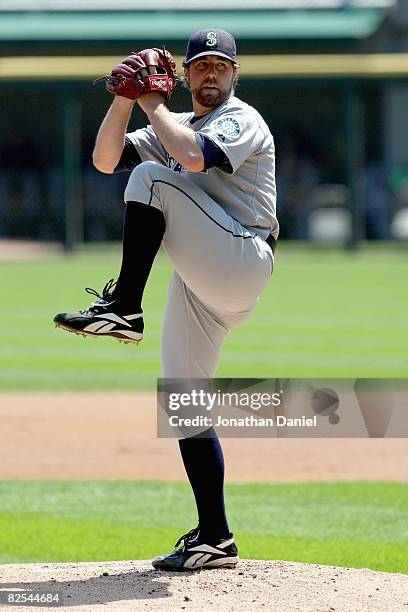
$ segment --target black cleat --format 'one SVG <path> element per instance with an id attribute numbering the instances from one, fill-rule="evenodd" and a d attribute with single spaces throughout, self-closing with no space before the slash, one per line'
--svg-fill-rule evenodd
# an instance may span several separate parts
<path id="1" fill-rule="evenodd" d="M 174 551 L 166 555 L 157 556 L 153 559 L 152 564 L 155 569 L 170 571 L 179 571 L 220 568 L 235 568 L 239 560 L 238 551 L 231 533 L 230 538 L 218 541 L 216 544 L 210 544 L 200 537 L 200 533 L 199 526 L 181 537 L 176 543 Z M 183 542 L 183 546 L 177 547 Z"/>
<path id="2" fill-rule="evenodd" d="M 91 288 L 86 288 L 87 292 L 100 299 L 92 303 L 88 309 L 74 312 L 57 314 L 54 318 L 55 325 L 70 332 L 86 336 L 109 336 L 114 338 L 119 341 L 126 343 L 130 342 L 138 343 L 142 340 L 144 325 L 142 312 L 124 314 L 115 301 L 112 291 L 116 283 L 111 279 L 105 286 L 101 295 Z"/>

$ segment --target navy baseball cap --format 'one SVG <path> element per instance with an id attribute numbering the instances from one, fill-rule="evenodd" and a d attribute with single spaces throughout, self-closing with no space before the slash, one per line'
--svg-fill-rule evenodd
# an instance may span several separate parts
<path id="1" fill-rule="evenodd" d="M 236 44 L 234 38 L 230 33 L 220 29 L 203 29 L 192 34 L 187 44 L 186 55 L 183 65 L 187 65 L 192 61 L 200 57 L 207 55 L 215 55 L 226 58 L 237 64 L 236 51 Z"/>

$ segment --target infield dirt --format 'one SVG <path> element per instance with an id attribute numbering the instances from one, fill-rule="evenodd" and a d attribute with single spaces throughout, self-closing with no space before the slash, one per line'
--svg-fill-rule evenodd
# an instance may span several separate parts
<path id="1" fill-rule="evenodd" d="M 408 610 L 408 577 L 400 574 L 392 574 L 362 569 L 354 569 L 274 561 L 252 561 L 246 560 L 241 562 L 235 570 L 216 570 L 176 574 L 154 571 L 147 561 L 134 561 L 101 563 L 0 565 L 0 589 L 19 589 L 54 593 L 59 592 L 63 605 L 60 609 L 68 611 L 135 610 L 175 610 L 198 611 L 206 610 L 293 612 L 355 612 L 359 611 L 382 612 L 401 612 Z M 27 610 L 27 608 L 13 606 L 13 610 Z"/>
<path id="2" fill-rule="evenodd" d="M 152 479 L 171 481 L 186 480 L 176 439 L 158 439 L 156 432 L 156 395 L 148 392 L 19 392 L 0 394 L 0 479 Z M 405 439 L 394 438 L 380 439 L 230 439 L 224 438 L 223 445 L 226 461 L 226 477 L 228 482 L 292 482 L 333 480 L 342 481 L 364 480 L 408 482 L 408 458 Z"/>
<path id="3" fill-rule="evenodd" d="M 236 570 L 220 570 L 178 574 L 155 572 L 148 561 L 88 563 L 0 565 L 0 592 L 7 589 L 60 592 L 64 604 L 57 609 L 68 611 L 127 610 L 206 610 L 294 612 L 408 612 L 408 576 L 361 569 L 354 569 L 277 561 L 242 560 Z M 185 480 L 177 443 L 171 439 L 156 439 L 156 394 L 89 392 L 30 393 L 21 392 L 0 394 L 0 479 L 106 479 L 138 479 Z M 331 480 L 388 480 L 404 482 L 408 480 L 408 458 L 404 439 L 223 439 L 228 482 L 289 482 Z M 51 608 L 7 607 L 2 603 L 0 609 L 29 610 Z"/>

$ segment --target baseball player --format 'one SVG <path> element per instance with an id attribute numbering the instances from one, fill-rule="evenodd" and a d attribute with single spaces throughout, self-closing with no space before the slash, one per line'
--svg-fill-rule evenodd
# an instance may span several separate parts
<path id="1" fill-rule="evenodd" d="M 163 378 L 213 378 L 223 342 L 229 332 L 248 317 L 272 274 L 278 227 L 275 204 L 274 143 L 267 125 L 257 111 L 233 95 L 239 69 L 233 35 L 219 29 L 205 29 L 194 33 L 189 39 L 184 64 L 184 80 L 192 95 L 192 112 L 174 114 L 166 106 L 174 84 L 173 58 L 159 49 L 145 50 L 127 57 L 107 78 L 107 89 L 116 95 L 98 133 L 93 156 L 94 165 L 104 173 L 131 171 L 125 194 L 125 206 L 122 265 L 117 282 L 108 281 L 101 295 L 91 289 L 86 290 L 98 298 L 88 309 L 55 315 L 56 325 L 74 333 L 112 337 L 122 341 L 138 342 L 143 338 L 142 295 L 157 251 L 162 243 L 174 267 L 163 325 L 161 352 Z M 226 516 L 223 491 L 224 465 L 222 450 L 215 431 L 210 427 L 204 434 L 178 440 L 182 457 L 194 494 L 198 513 L 198 526 L 181 537 L 172 553 L 154 558 L 153 565 L 156 569 L 178 570 L 237 566 L 238 553 Z M 135 101 L 148 118 L 148 126 L 126 134 L 128 123 Z"/>

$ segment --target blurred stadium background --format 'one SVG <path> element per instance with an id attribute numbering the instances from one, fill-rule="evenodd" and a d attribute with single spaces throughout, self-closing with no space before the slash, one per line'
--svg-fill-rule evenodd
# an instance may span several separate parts
<path id="1" fill-rule="evenodd" d="M 128 174 L 105 176 L 92 167 L 91 154 L 97 129 L 112 100 L 101 85 L 92 87 L 92 80 L 106 73 L 131 50 L 164 43 L 177 56 L 179 70 L 187 39 L 193 30 L 214 26 L 230 30 L 238 40 L 241 74 L 237 95 L 260 110 L 276 139 L 277 158 L 278 215 L 281 225 L 279 264 L 254 316 L 227 339 L 218 375 L 228 377 L 404 377 L 407 373 L 407 304 L 408 184 L 408 0 L 190 0 L 154 0 L 154 11 L 138 0 L 0 0 L 0 271 L 3 284 L 0 326 L 0 563 L 137 558 L 148 558 L 186 527 L 194 510 L 190 491 L 186 484 L 158 482 L 186 480 L 175 443 L 155 438 L 154 388 L 159 371 L 160 330 L 170 266 L 163 256 L 155 266 L 145 295 L 146 337 L 141 350 L 108 341 L 101 345 L 54 331 L 51 323 L 54 313 L 87 303 L 81 289 L 90 284 L 98 289 L 118 269 L 118 246 L 122 225 L 122 195 Z M 243 557 L 277 559 L 407 572 L 407 457 L 405 440 L 375 440 L 226 440 L 228 475 L 227 497 Z M 22 239 L 39 248 L 47 244 L 47 260 L 35 261 L 35 251 L 12 251 Z M 189 94 L 180 87 L 174 95 L 174 111 L 190 109 Z M 145 116 L 136 109 L 129 129 L 144 126 Z M 331 243 L 340 248 L 315 249 L 315 243 Z M 351 255 L 342 247 L 366 246 Z M 152 482 L 121 483 L 122 478 Z M 60 245 L 75 253 L 60 255 Z"/>
<path id="2" fill-rule="evenodd" d="M 277 160 L 278 207 L 282 239 L 332 241 L 354 246 L 365 240 L 408 240 L 408 0 L 256 0 L 249 5 L 242 0 L 193 0 L 186 9 L 180 0 L 156 0 L 153 11 L 135 0 L 0 0 L 0 78 L 1 100 L 0 129 L 0 238 L 21 238 L 64 243 L 68 249 L 79 243 L 121 239 L 122 193 L 128 175 L 104 176 L 92 167 L 91 156 L 96 131 L 111 101 L 101 85 L 92 87 L 91 80 L 105 73 L 131 49 L 164 44 L 181 59 L 190 32 L 211 25 L 230 30 L 237 38 L 242 69 L 237 95 L 256 107 L 266 119 L 276 140 Z M 180 87 L 174 96 L 173 109 L 177 111 L 189 109 L 189 94 Z M 144 114 L 135 112 L 130 129 L 144 125 Z"/>

